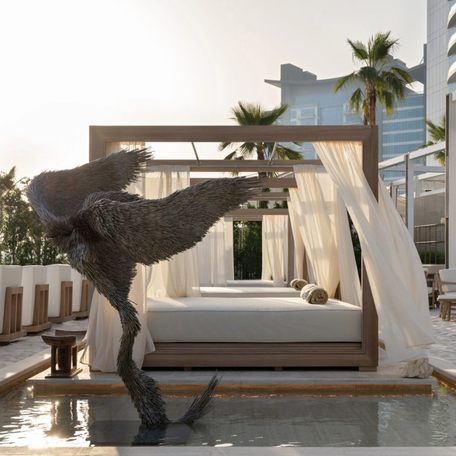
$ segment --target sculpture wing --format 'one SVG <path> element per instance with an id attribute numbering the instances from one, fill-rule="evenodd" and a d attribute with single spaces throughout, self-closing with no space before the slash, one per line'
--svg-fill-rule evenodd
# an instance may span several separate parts
<path id="1" fill-rule="evenodd" d="M 53 217 L 74 215 L 81 209 L 86 197 L 92 193 L 98 192 L 121 191 L 136 179 L 150 155 L 145 149 L 141 150 L 128 151 L 122 151 L 69 170 L 44 172 L 35 177 L 31 182 L 27 190 L 28 199 L 44 223 Z"/>
<path id="2" fill-rule="evenodd" d="M 203 238 L 210 227 L 229 211 L 238 207 L 261 189 L 261 180 L 257 178 L 238 178 L 213 179 L 174 193 L 167 197 L 157 200 L 140 199 L 132 202 L 121 202 L 108 199 L 99 199 L 94 202 L 89 201 L 84 206 L 78 217 L 83 225 L 88 226 L 99 236 L 112 242 L 113 247 L 120 250 L 134 261 L 139 263 L 150 264 L 167 259 L 176 254 L 192 247 Z"/>

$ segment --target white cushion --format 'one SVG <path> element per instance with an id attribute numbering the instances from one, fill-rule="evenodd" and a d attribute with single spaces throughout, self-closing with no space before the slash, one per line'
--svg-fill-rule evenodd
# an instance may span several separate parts
<path id="1" fill-rule="evenodd" d="M 0 334 L 3 330 L 3 323 L 5 303 L 5 296 L 7 287 L 20 287 L 22 282 L 22 267 L 17 265 L 1 265 L 0 268 Z"/>
<path id="2" fill-rule="evenodd" d="M 361 309 L 354 305 L 331 299 L 324 305 L 312 305 L 299 298 L 270 297 L 230 298 L 183 297 L 183 298 L 148 299 L 148 325 L 154 342 L 217 342 L 236 343 L 319 342 L 359 342 L 361 338 L 362 314 Z"/>
<path id="3" fill-rule="evenodd" d="M 23 266 L 22 273 L 23 299 L 22 321 L 22 325 L 27 326 L 33 324 L 33 317 L 35 301 L 35 289 L 36 285 L 41 285 L 46 284 L 46 267 L 39 265 L 29 265 Z"/>
<path id="4" fill-rule="evenodd" d="M 439 301 L 452 300 L 456 301 L 456 292 L 447 292 L 449 293 L 445 293 L 438 296 L 437 300 Z"/>
<path id="5" fill-rule="evenodd" d="M 228 287 L 200 287 L 200 292 L 202 296 L 207 297 L 262 297 L 266 296 L 283 297 L 299 297 L 299 291 L 289 287 L 255 287 L 257 286 L 237 287 L 232 286 Z"/>
<path id="6" fill-rule="evenodd" d="M 441 282 L 454 282 L 455 284 L 455 285 L 446 285 L 442 283 L 441 287 L 443 292 L 456 292 L 456 275 L 456 269 L 442 269 L 439 271 L 439 275 Z"/>

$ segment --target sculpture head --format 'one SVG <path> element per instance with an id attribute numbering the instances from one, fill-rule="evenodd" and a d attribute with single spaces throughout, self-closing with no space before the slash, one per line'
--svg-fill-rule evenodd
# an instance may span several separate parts
<path id="1" fill-rule="evenodd" d="M 70 217 L 56 217 L 52 224 L 46 225 L 46 234 L 58 248 L 65 252 L 73 251 L 82 247 L 92 240 L 96 239 L 96 235 L 87 225 L 86 227 L 81 219 Z"/>

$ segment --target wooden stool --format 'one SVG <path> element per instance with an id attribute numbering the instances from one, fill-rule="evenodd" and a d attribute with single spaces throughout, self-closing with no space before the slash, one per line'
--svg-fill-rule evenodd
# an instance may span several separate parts
<path id="1" fill-rule="evenodd" d="M 72 335 L 65 335 L 57 336 L 43 335 L 42 338 L 45 343 L 51 346 L 51 373 L 44 378 L 53 378 L 57 377 L 70 378 L 76 375 L 83 370 L 77 367 L 77 355 L 78 349 L 76 341 L 76 336 Z"/>

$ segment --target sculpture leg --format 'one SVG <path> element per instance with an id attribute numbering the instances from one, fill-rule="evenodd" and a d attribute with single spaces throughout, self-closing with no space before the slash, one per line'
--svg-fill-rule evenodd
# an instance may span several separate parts
<path id="1" fill-rule="evenodd" d="M 139 414 L 142 426 L 147 429 L 162 428 L 166 426 L 169 422 L 165 410 L 165 404 L 157 384 L 152 378 L 148 376 L 140 369 L 136 365 L 132 358 L 133 347 L 135 338 L 139 332 L 141 325 L 138 318 L 136 309 L 128 299 L 121 300 L 113 299 L 111 303 L 119 312 L 121 322 L 123 331 L 117 361 L 117 370 L 129 392 L 135 406 Z"/>

